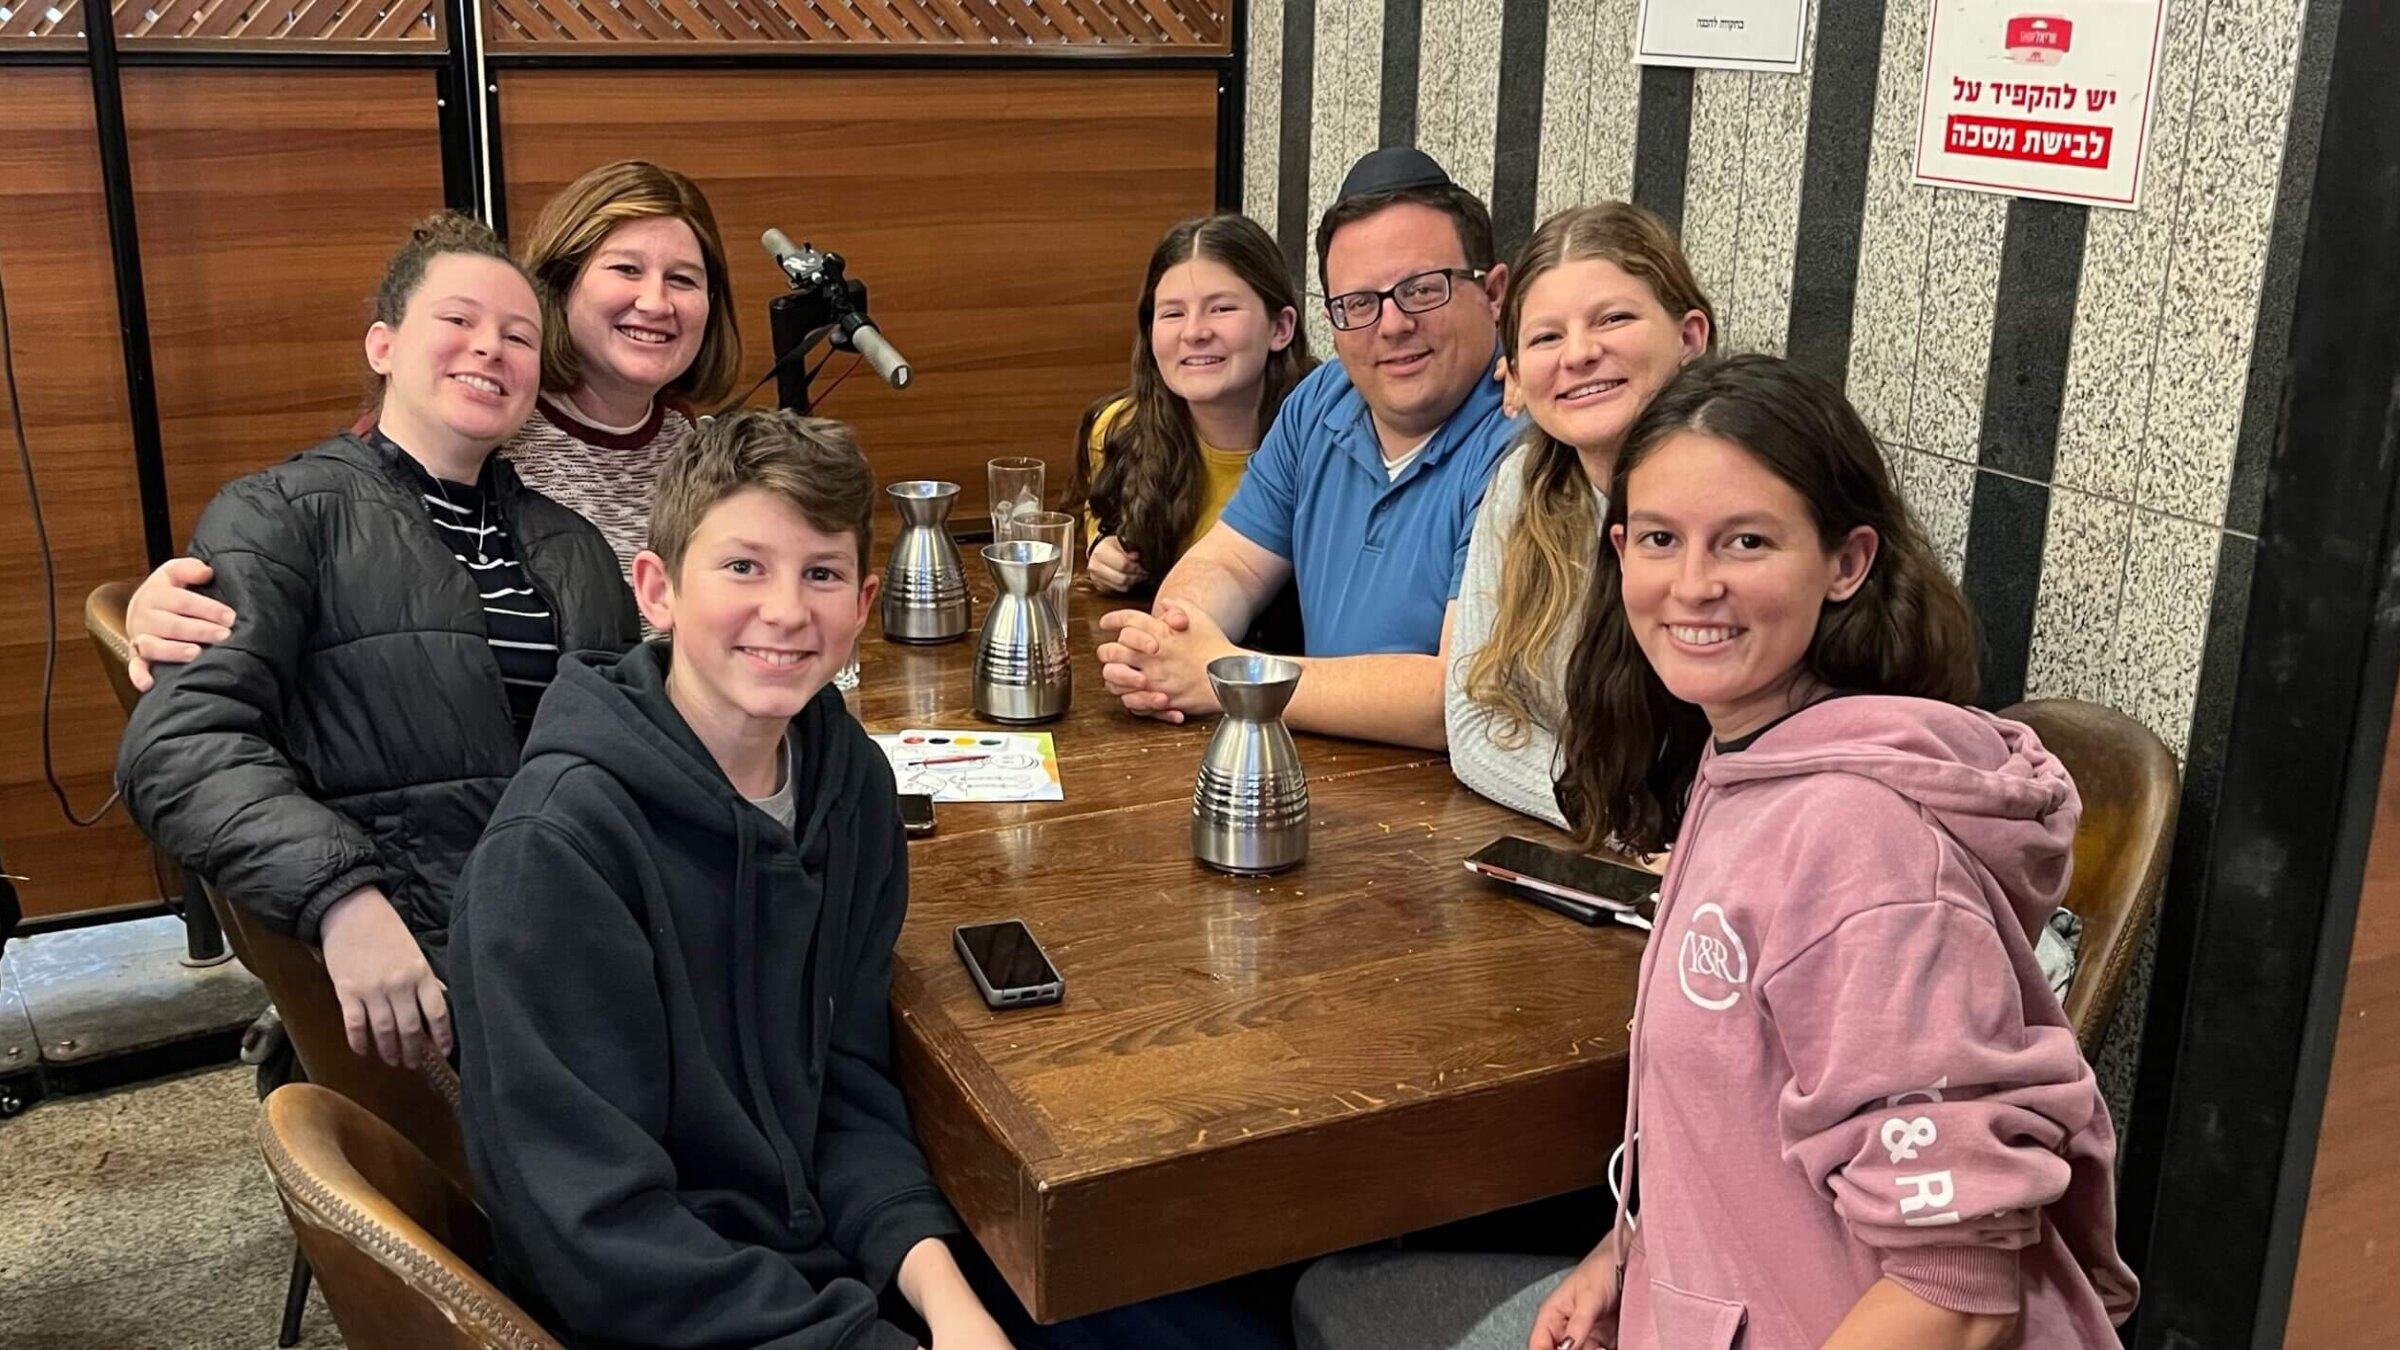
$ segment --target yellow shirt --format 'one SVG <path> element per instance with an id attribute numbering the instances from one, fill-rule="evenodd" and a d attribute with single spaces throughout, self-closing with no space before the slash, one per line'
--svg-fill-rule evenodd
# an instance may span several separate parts
<path id="1" fill-rule="evenodd" d="M 1231 499 L 1246 470 L 1251 451 L 1222 449 L 1199 442 L 1201 456 L 1200 509 L 1180 549 L 1188 550 L 1213 526 Z M 1095 419 L 1087 452 L 1092 475 L 1095 481 L 1103 462 L 1105 436 L 1130 409 L 1131 399 L 1114 402 Z M 1087 545 L 1097 541 L 1098 520 L 1086 511 Z"/>

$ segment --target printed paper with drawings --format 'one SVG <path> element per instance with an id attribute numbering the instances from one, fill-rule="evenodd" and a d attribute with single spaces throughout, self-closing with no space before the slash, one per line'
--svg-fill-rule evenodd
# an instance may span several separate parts
<path id="1" fill-rule="evenodd" d="M 891 764 L 900 793 L 924 793 L 941 802 L 998 802 L 1064 800 L 1052 734 L 986 730 L 907 729 L 873 736 Z"/>

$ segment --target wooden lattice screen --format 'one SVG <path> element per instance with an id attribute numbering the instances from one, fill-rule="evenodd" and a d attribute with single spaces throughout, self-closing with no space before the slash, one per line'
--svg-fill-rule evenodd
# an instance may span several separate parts
<path id="1" fill-rule="evenodd" d="M 132 40 L 199 39 L 248 44 L 272 42 L 435 42 L 437 0 L 113 0 L 117 36 Z M 0 38 L 62 39 L 79 45 L 83 26 L 80 0 L 0 0 Z"/>
<path id="2" fill-rule="evenodd" d="M 501 49 L 658 43 L 777 43 L 959 47 L 1001 52 L 1067 45 L 1229 50 L 1229 0 L 485 0 L 486 41 Z M 212 40 L 229 43 L 436 42 L 436 0 L 114 0 L 117 34 L 127 40 Z M 30 45 L 79 45 L 82 0 L 0 0 L 0 39 L 30 40 Z"/>
<path id="3" fill-rule="evenodd" d="M 1226 50 L 1228 0 L 489 0 L 485 37 L 494 48 L 658 42 L 856 44 L 903 46 L 933 44 L 1003 51 L 1058 45 L 1135 45 Z"/>

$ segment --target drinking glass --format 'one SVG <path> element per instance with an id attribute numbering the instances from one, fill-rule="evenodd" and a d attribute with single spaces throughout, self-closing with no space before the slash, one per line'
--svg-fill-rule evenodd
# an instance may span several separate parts
<path id="1" fill-rule="evenodd" d="M 1031 457 L 1011 456 L 991 459 L 987 466 L 993 542 L 1008 542 L 1014 537 L 1009 532 L 1011 522 L 1018 513 L 1040 511 L 1044 500 L 1046 468 L 1043 460 Z"/>
<path id="2" fill-rule="evenodd" d="M 1047 592 L 1063 625 L 1066 620 L 1068 591 L 1073 575 L 1078 518 L 1073 515 L 1056 511 L 1028 510 L 1012 516 L 1008 536 L 1002 542 L 1021 540 L 1049 543 L 1059 550 L 1060 564 Z"/>

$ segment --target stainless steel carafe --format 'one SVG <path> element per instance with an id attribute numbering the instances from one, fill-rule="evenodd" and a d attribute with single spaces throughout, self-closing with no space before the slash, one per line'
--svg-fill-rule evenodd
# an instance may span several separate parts
<path id="1" fill-rule="evenodd" d="M 903 526 L 893 544 L 881 592 L 882 627 L 886 639 L 908 643 L 931 644 L 963 639 L 970 621 L 970 601 L 961 557 L 945 526 L 960 489 L 955 483 L 923 480 L 892 483 L 885 489 L 900 514 Z"/>
<path id="2" fill-rule="evenodd" d="M 979 637 L 970 679 L 974 710 L 991 721 L 1018 724 L 1049 722 L 1065 715 L 1072 695 L 1070 655 L 1063 619 L 1049 596 L 1049 583 L 1060 564 L 1060 549 L 1047 542 L 1020 540 L 983 546 L 982 557 L 996 584 L 996 592 Z"/>
<path id="3" fill-rule="evenodd" d="M 1224 714 L 1205 749 L 1193 796 L 1191 833 L 1194 855 L 1208 866 L 1238 874 L 1265 874 L 1283 870 L 1305 861 L 1309 843 L 1309 797 L 1305 773 L 1295 743 L 1280 718 L 1303 673 L 1295 662 L 1271 656 L 1244 654 L 1217 658 L 1206 671 Z"/>

